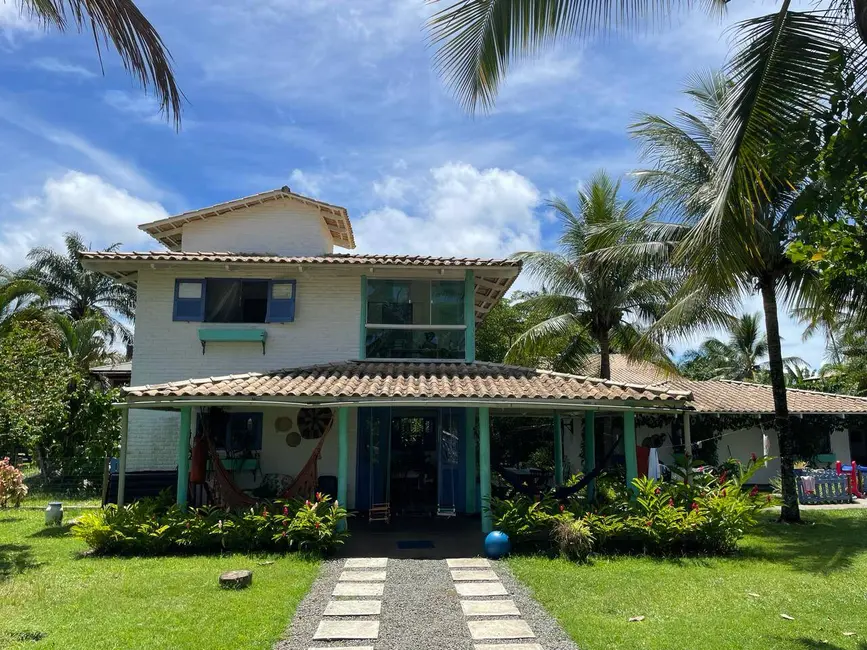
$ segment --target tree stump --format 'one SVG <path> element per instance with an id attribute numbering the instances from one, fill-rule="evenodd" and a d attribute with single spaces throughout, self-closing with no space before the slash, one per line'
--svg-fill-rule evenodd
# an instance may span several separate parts
<path id="1" fill-rule="evenodd" d="M 252 571 L 248 570 L 236 570 L 223 573 L 219 578 L 220 586 L 225 589 L 242 589 L 252 585 Z"/>

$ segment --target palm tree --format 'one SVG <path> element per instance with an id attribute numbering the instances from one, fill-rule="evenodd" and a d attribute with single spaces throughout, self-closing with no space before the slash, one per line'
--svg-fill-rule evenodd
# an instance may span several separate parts
<path id="1" fill-rule="evenodd" d="M 731 324 L 728 333 L 728 343 L 715 338 L 710 338 L 704 341 L 698 349 L 685 352 L 681 368 L 682 374 L 698 379 L 724 378 L 737 380 L 756 381 L 761 373 L 768 369 L 768 362 L 763 360 L 768 355 L 768 343 L 761 326 L 762 313 L 751 314 L 747 312 Z M 793 356 L 783 359 L 787 372 L 796 372 L 806 366 L 806 362 L 801 358 Z"/>
<path id="2" fill-rule="evenodd" d="M 778 11 L 739 23 L 727 74 L 733 86 L 724 106 L 720 107 L 720 124 L 726 124 L 715 137 L 715 164 L 711 180 L 714 199 L 705 204 L 702 216 L 689 236 L 707 249 L 719 244 L 715 235 L 722 230 L 729 232 L 724 244 L 739 249 L 738 232 L 752 230 L 754 220 L 763 218 L 753 211 L 765 202 L 764 188 L 785 184 L 785 173 L 777 166 L 767 164 L 766 152 L 806 113 L 830 98 L 832 87 L 826 70 L 843 49 L 850 54 L 845 57 L 847 68 L 859 78 L 867 73 L 867 13 L 863 0 L 831 0 L 827 7 L 808 11 L 791 11 L 791 0 L 780 0 Z M 662 24 L 675 12 L 692 8 L 696 4 L 685 0 L 679 2 L 630 0 L 614 3 L 601 0 L 458 0 L 433 15 L 428 23 L 431 39 L 439 45 L 434 65 L 463 105 L 471 111 L 490 108 L 511 63 L 572 36 L 582 39 L 605 30 L 634 31 L 637 26 Z M 723 13 L 728 0 L 712 0 L 702 5 L 709 13 Z"/>
<path id="3" fill-rule="evenodd" d="M 92 367 L 112 358 L 113 354 L 110 350 L 110 342 L 114 335 L 113 325 L 99 314 L 90 314 L 76 321 L 65 313 L 53 312 L 51 316 L 51 331 L 59 349 L 79 367 L 85 373 Z"/>
<path id="4" fill-rule="evenodd" d="M 587 234 L 591 228 L 628 223 L 637 218 L 646 219 L 655 212 L 653 207 L 640 215 L 634 201 L 619 199 L 619 183 L 615 183 L 603 172 L 598 172 L 587 185 L 579 188 L 575 212 L 562 198 L 550 202 L 560 219 L 562 230 L 559 240 L 560 252 L 541 251 L 517 253 L 530 277 L 542 282 L 546 290 L 524 301 L 521 305 L 540 311 L 546 318 L 530 328 L 515 341 L 506 356 L 506 362 L 520 362 L 522 358 L 534 356 L 540 348 L 549 349 L 553 340 L 560 339 L 564 344 L 553 364 L 556 370 L 577 371 L 584 367 L 588 353 L 600 352 L 602 378 L 610 379 L 610 353 L 615 350 L 670 366 L 667 354 L 660 342 L 642 336 L 642 327 L 650 323 L 663 312 L 666 301 L 672 292 L 673 277 L 661 268 L 627 260 L 616 263 L 600 262 L 587 256 L 593 249 Z"/>
<path id="5" fill-rule="evenodd" d="M 46 297 L 44 291 L 39 284 L 31 280 L 21 278 L 4 267 L 0 266 L 0 336 L 6 333 L 14 323 L 26 320 L 41 319 L 43 311 L 37 303 Z"/>
<path id="6" fill-rule="evenodd" d="M 80 252 L 88 249 L 79 234 L 73 232 L 64 234 L 66 254 L 42 247 L 31 250 L 28 256 L 32 263 L 23 276 L 41 285 L 50 305 L 73 320 L 80 320 L 95 314 L 112 325 L 111 343 L 117 334 L 127 343 L 132 342 L 132 333 L 120 318 L 133 321 L 136 293 L 134 288 L 117 282 L 97 272 L 85 269 L 81 264 Z M 104 250 L 113 252 L 120 244 L 115 244 Z"/>
<path id="7" fill-rule="evenodd" d="M 790 430 L 778 313 L 780 300 L 792 307 L 809 307 L 820 304 L 820 285 L 817 274 L 805 264 L 792 262 L 785 254 L 798 216 L 798 200 L 808 184 L 787 153 L 792 140 L 783 140 L 778 150 L 766 152 L 768 166 L 776 166 L 784 182 L 764 185 L 761 198 L 745 187 L 742 195 L 750 197 L 752 220 L 742 220 L 739 232 L 726 228 L 710 231 L 716 238 L 694 237 L 705 220 L 708 206 L 719 199 L 715 176 L 727 130 L 726 110 L 735 88 L 719 74 L 697 77 L 689 93 L 700 109 L 696 114 L 680 111 L 675 120 L 645 114 L 631 130 L 642 146 L 642 155 L 652 166 L 637 173 L 639 186 L 653 192 L 671 213 L 672 221 L 633 224 L 630 228 L 657 239 L 656 244 L 639 249 L 613 245 L 599 254 L 602 259 L 641 256 L 657 264 L 668 262 L 682 269 L 687 274 L 670 310 L 655 323 L 652 330 L 686 332 L 709 324 L 707 305 L 732 307 L 748 295 L 759 293 L 763 302 L 769 371 L 775 407 L 775 422 L 781 453 L 781 470 L 784 501 L 781 518 L 794 522 L 800 519 L 793 471 L 794 449 Z M 606 234 L 610 239 L 623 233 Z"/>
<path id="8" fill-rule="evenodd" d="M 170 53 L 154 27 L 141 12 L 132 0 L 12 0 L 19 6 L 21 13 L 28 16 L 46 28 L 52 27 L 63 33 L 72 26 L 79 32 L 86 30 L 91 31 L 101 61 L 102 55 L 101 46 L 110 41 L 118 52 L 124 67 L 146 90 L 153 89 L 160 102 L 160 108 L 177 128 L 180 124 L 182 94 L 176 82 Z"/>

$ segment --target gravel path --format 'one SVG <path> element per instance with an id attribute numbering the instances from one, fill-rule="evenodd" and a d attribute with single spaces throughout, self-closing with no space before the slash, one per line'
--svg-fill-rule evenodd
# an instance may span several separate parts
<path id="1" fill-rule="evenodd" d="M 335 648 L 357 646 L 372 646 L 377 650 L 473 650 L 474 646 L 448 566 L 444 560 L 388 559 L 381 615 L 374 618 L 380 622 L 379 635 L 375 641 L 314 641 L 313 637 L 343 569 L 344 560 L 334 560 L 324 563 L 319 577 L 298 608 L 285 640 L 278 643 L 273 650 L 307 650 L 311 648 Z M 559 626 L 515 579 L 504 565 L 492 561 L 491 566 L 520 610 L 522 619 L 529 623 L 537 638 L 522 641 L 539 643 L 544 650 L 578 650 Z M 475 598 L 471 600 L 502 600 L 503 596 Z M 510 642 L 503 642 L 506 650 Z"/>

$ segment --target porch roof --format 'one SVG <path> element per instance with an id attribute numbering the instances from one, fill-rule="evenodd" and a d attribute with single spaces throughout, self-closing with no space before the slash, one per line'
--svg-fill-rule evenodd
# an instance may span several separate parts
<path id="1" fill-rule="evenodd" d="M 608 381 L 601 379 L 484 362 L 466 363 L 449 363 L 346 361 L 259 373 L 248 373 L 124 388 L 123 393 L 130 405 L 177 403 L 205 398 L 232 400 L 276 399 L 281 401 L 331 404 L 391 402 L 403 400 L 423 400 L 431 402 L 474 402 L 496 404 L 520 403 L 564 406 L 599 405 L 604 407 L 625 406 L 644 409 L 690 409 L 691 393 L 682 390 Z"/>

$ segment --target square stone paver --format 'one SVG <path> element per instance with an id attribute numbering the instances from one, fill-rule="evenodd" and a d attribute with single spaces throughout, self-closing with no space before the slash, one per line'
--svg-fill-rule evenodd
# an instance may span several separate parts
<path id="1" fill-rule="evenodd" d="M 498 582 L 485 582 L 479 583 L 465 582 L 455 584 L 455 588 L 459 596 L 464 597 L 501 596 L 509 595 L 504 586 Z"/>
<path id="2" fill-rule="evenodd" d="M 378 638 L 379 627 L 380 623 L 377 621 L 342 621 L 326 620 L 320 622 L 316 632 L 314 636 L 314 640 L 359 640 L 374 639 Z"/>
<path id="3" fill-rule="evenodd" d="M 323 615 L 326 616 L 364 616 L 379 615 L 381 612 L 381 601 L 377 600 L 340 600 L 329 602 Z"/>
<path id="4" fill-rule="evenodd" d="M 528 624 L 523 620 L 489 620 L 479 621 L 475 620 L 467 622 L 473 640 L 500 640 L 534 638 L 535 636 Z"/>
<path id="5" fill-rule="evenodd" d="M 490 568 L 490 564 L 488 560 L 483 558 L 458 558 L 456 559 L 448 559 L 447 564 L 450 569 L 485 569 Z"/>
<path id="6" fill-rule="evenodd" d="M 499 579 L 495 572 L 489 569 L 487 570 L 451 570 L 451 576 L 454 581 L 498 581 Z"/>
<path id="7" fill-rule="evenodd" d="M 341 582 L 380 582 L 386 580 L 386 571 L 343 571 L 340 575 L 338 579 Z"/>
<path id="8" fill-rule="evenodd" d="M 340 650 L 374 650 L 373 646 L 340 646 Z M 322 646 L 318 647 L 311 647 L 307 650 L 323 650 Z M 538 649 L 541 650 L 541 645 Z M 532 647 L 530 650 L 534 650 Z"/>
<path id="9" fill-rule="evenodd" d="M 331 596 L 364 597 L 369 597 L 382 596 L 384 591 L 384 583 L 362 583 L 347 582 L 336 584 Z"/>
<path id="10" fill-rule="evenodd" d="M 347 569 L 382 569 L 386 567 L 388 558 L 374 558 L 350 558 L 345 561 L 344 568 Z"/>
<path id="11" fill-rule="evenodd" d="M 520 616 L 520 612 L 512 599 L 507 600 L 486 600 L 476 601 L 462 600 L 461 605 L 464 615 L 468 617 L 473 616 Z"/>
<path id="12" fill-rule="evenodd" d="M 474 650 L 543 650 L 543 646 L 537 643 L 520 643 L 516 644 L 474 644 Z M 341 650 L 353 650 L 355 649 L 341 648 Z"/>

